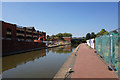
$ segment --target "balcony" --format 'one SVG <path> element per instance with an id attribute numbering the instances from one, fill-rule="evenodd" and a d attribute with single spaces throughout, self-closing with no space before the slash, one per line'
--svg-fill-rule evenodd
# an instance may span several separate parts
<path id="1" fill-rule="evenodd" d="M 32 42 L 34 41 L 30 39 L 26 39 L 27 42 Z"/>
<path id="2" fill-rule="evenodd" d="M 24 36 L 24 33 L 18 33 L 15 35 L 20 36 Z"/>
<path id="3" fill-rule="evenodd" d="M 11 38 L 6 38 L 6 40 L 11 40 Z"/>
<path id="4" fill-rule="evenodd" d="M 33 31 L 33 33 L 37 34 L 39 32 Z"/>
<path id="5" fill-rule="evenodd" d="M 19 38 L 16 40 L 20 41 L 24 41 L 24 39 L 19 39 Z"/>
<path id="6" fill-rule="evenodd" d="M 33 35 L 33 37 L 39 37 L 37 35 Z"/>
<path id="7" fill-rule="evenodd" d="M 42 35 L 42 33 L 39 33 L 39 35 Z"/>
<path id="8" fill-rule="evenodd" d="M 8 32 L 6 33 L 11 35 L 11 32 Z"/>
<path id="9" fill-rule="evenodd" d="M 32 30 L 30 30 L 26 29 L 26 32 L 28 32 L 32 33 Z"/>
<path id="10" fill-rule="evenodd" d="M 26 37 L 32 37 L 32 35 L 28 34 L 26 34 Z"/>
<path id="11" fill-rule="evenodd" d="M 24 28 L 18 28 L 17 26 L 16 30 L 24 31 Z"/>

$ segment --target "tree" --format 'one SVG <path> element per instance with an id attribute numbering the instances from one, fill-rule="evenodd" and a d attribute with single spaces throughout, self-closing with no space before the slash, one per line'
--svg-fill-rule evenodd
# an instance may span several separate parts
<path id="1" fill-rule="evenodd" d="M 86 43 L 86 38 L 84 37 L 82 37 L 82 43 Z"/>
<path id="2" fill-rule="evenodd" d="M 47 39 L 48 38 L 51 36 L 47 35 Z"/>
<path id="3" fill-rule="evenodd" d="M 93 31 L 90 36 L 91 38 L 91 39 L 96 37 L 96 35 Z"/>
<path id="4" fill-rule="evenodd" d="M 59 33 L 55 36 L 60 37 L 72 37 L 72 34 L 70 33 Z"/>
<path id="5" fill-rule="evenodd" d="M 59 33 L 55 36 L 59 37 L 63 37 L 63 34 L 61 33 Z"/>
<path id="6" fill-rule="evenodd" d="M 72 37 L 72 34 L 70 33 L 63 33 L 63 37 Z"/>
<path id="7" fill-rule="evenodd" d="M 104 30 L 106 29 L 101 29 L 101 31 L 97 33 L 97 36 L 99 36 L 103 35 L 108 34 L 108 31 Z"/>
<path id="8" fill-rule="evenodd" d="M 90 39 L 90 33 L 87 33 L 86 36 L 86 40 Z"/>
<path id="9" fill-rule="evenodd" d="M 57 37 L 54 35 L 50 36 L 53 37 Z"/>
<path id="10" fill-rule="evenodd" d="M 54 38 L 57 36 L 53 35 L 50 37 L 54 39 Z"/>
<path id="11" fill-rule="evenodd" d="M 50 37 L 51 36 L 47 35 L 47 41 L 50 41 Z"/>

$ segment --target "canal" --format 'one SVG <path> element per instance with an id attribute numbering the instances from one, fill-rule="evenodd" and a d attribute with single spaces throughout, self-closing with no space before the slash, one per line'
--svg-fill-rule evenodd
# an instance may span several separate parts
<path id="1" fill-rule="evenodd" d="M 44 49 L 35 51 L 28 52 L 20 54 L 13 55 L 4 57 L 2 59 L 2 73 L 3 71 L 2 76 L 4 78 L 53 78 L 58 71 L 67 59 L 69 56 L 74 50 L 76 46 L 68 45 L 64 46 L 61 46 L 53 48 Z"/>

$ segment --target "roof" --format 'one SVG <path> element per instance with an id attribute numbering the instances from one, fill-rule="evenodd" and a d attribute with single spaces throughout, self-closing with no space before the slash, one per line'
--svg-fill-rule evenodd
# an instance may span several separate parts
<path id="1" fill-rule="evenodd" d="M 110 32 L 111 33 L 114 32 L 112 33 L 117 33 L 119 32 L 115 30 Z"/>
<path id="2" fill-rule="evenodd" d="M 33 27 L 26 27 L 27 29 L 31 29 L 32 31 L 32 28 L 35 32 L 35 28 Z"/>

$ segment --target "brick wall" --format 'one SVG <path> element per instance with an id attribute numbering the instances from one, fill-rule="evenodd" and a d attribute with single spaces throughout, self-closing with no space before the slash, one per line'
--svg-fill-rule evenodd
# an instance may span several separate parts
<path id="1" fill-rule="evenodd" d="M 7 28 L 11 29 L 11 35 L 12 33 L 11 37 L 11 40 L 15 40 L 16 38 L 16 26 L 17 25 L 13 24 L 2 22 L 2 37 L 4 37 L 6 39 Z"/>
<path id="2" fill-rule="evenodd" d="M 63 37 L 63 39 L 69 41 L 67 42 L 71 42 L 71 37 Z"/>
<path id="3" fill-rule="evenodd" d="M 21 51 L 28 50 L 32 49 L 45 47 L 46 44 L 41 42 L 37 43 L 36 42 L 32 42 L 18 41 L 6 40 L 2 40 L 2 55 L 9 55 L 10 52 L 14 52 Z"/>

